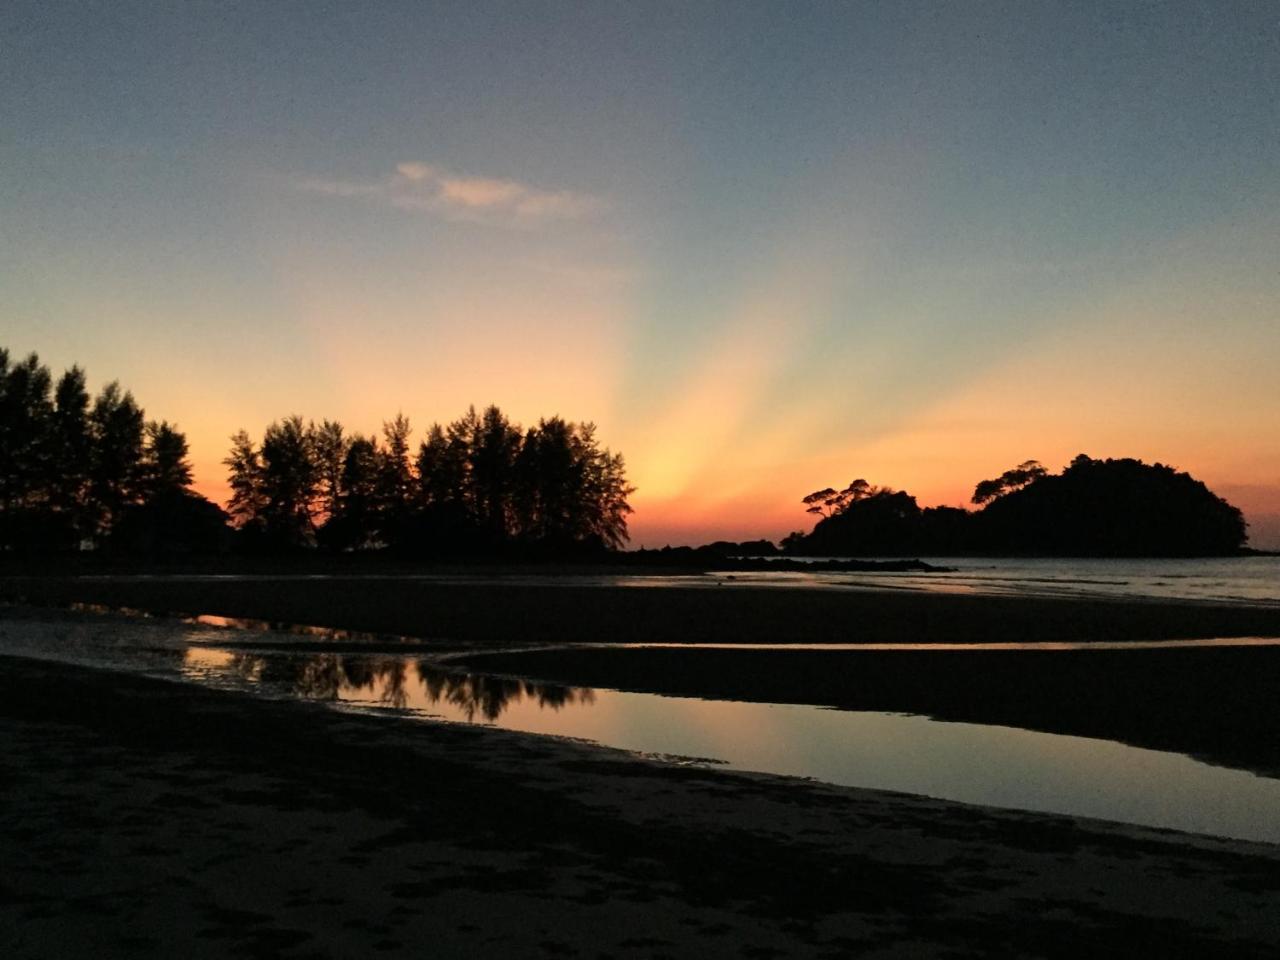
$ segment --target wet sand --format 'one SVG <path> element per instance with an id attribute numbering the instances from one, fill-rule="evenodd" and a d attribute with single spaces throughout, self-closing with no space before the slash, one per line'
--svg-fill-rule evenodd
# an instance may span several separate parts
<path id="1" fill-rule="evenodd" d="M 374 576 L 301 579 L 266 575 L 249 579 L 163 578 L 0 577 L 0 598 L 49 605 L 84 602 L 182 615 L 214 614 L 480 644 L 583 642 L 758 642 L 781 643 L 874 642 L 1117 641 L 1261 635 L 1280 636 L 1280 608 L 1146 601 L 1059 599 L 939 594 L 899 590 L 874 591 L 731 586 L 706 588 L 581 586 L 568 577 L 545 584 L 453 582 Z"/>
<path id="2" fill-rule="evenodd" d="M 985 956 L 1104 956 L 1130 950 L 1153 956 L 1274 956 L 1280 945 L 1280 848 L 1056 817 L 992 810 L 900 795 L 658 763 L 587 745 L 481 729 L 338 713 L 317 705 L 265 701 L 174 683 L 29 660 L 0 657 L 0 954 L 7 957 L 540 956 L 552 957 Z"/>
<path id="3" fill-rule="evenodd" d="M 229 693 L 70 666 L 0 657 L 0 956 L 636 956 L 1101 956 L 1125 951 L 1174 956 L 1275 956 L 1280 942 L 1280 848 L 651 761 L 595 746 L 484 729 L 337 713 L 316 704 L 267 702 Z M 482 647 L 523 640 L 771 642 L 1121 640 L 1280 634 L 1280 610 L 1213 606 L 743 588 L 703 589 L 451 584 L 398 579 L 123 580 L 7 577 L 0 581 L 0 599 L 126 606 L 158 613 L 214 614 L 405 635 Z M 674 670 L 656 660 L 624 670 L 634 688 L 663 673 L 704 693 L 730 694 L 722 671 Z M 698 656 L 734 656 L 738 682 L 796 683 L 796 676 L 749 659 L 779 654 L 709 652 Z M 798 678 L 812 690 L 833 682 L 831 669 Z M 1140 715 L 1147 685 L 1130 687 Z M 574 660 L 560 674 L 602 666 Z M 884 676 L 863 690 L 895 689 Z M 814 665 L 831 654 L 798 654 Z M 1023 704 L 1053 704 L 1020 692 Z"/>

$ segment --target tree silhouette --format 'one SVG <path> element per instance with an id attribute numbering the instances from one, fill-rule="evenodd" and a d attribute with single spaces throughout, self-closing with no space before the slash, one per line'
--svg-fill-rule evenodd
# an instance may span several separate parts
<path id="1" fill-rule="evenodd" d="M 166 421 L 150 421 L 145 424 L 145 445 L 141 473 L 141 483 L 147 497 L 151 497 L 180 491 L 190 486 L 192 479 L 192 472 L 188 457 L 188 445 L 184 434 Z"/>
<path id="2" fill-rule="evenodd" d="M 38 357 L 34 352 L 17 364 L 10 365 L 8 350 L 0 351 L 0 373 L 4 374 L 3 389 L 0 393 L 0 506 L 12 522 L 19 523 L 42 504 L 47 446 L 44 440 L 52 411 L 49 370 L 40 365 Z"/>
<path id="3" fill-rule="evenodd" d="M 585 495 L 579 511 L 585 522 L 582 527 L 585 538 L 594 539 L 608 549 L 620 549 L 628 539 L 626 518 L 632 511 L 627 498 L 636 490 L 626 480 L 624 459 L 622 455 L 601 447 L 596 439 L 594 423 L 588 422 L 578 427 L 574 450 L 584 463 L 585 479 Z"/>
<path id="4" fill-rule="evenodd" d="M 1028 460 L 1017 466 L 1004 472 L 1000 477 L 979 482 L 970 501 L 976 505 L 986 504 L 1008 493 L 1021 489 L 1047 475 L 1047 471 L 1038 461 Z"/>
<path id="5" fill-rule="evenodd" d="M 263 482 L 263 468 L 260 455 L 247 432 L 241 429 L 231 437 L 232 447 L 228 457 L 223 460 L 229 471 L 229 484 L 233 495 L 228 503 L 228 511 L 235 523 L 242 528 L 260 528 L 265 522 L 264 516 L 267 505 Z"/>
<path id="6" fill-rule="evenodd" d="M 59 379 L 54 395 L 54 406 L 49 426 L 48 472 L 50 476 L 58 479 L 50 491 L 49 504 L 54 514 L 60 518 L 56 524 L 59 546 L 75 547 L 79 538 L 91 528 L 89 488 L 92 441 L 89 420 L 89 399 L 84 371 L 74 365 Z"/>
<path id="7" fill-rule="evenodd" d="M 392 543 L 406 524 L 411 508 L 415 484 L 409 454 L 410 421 L 401 412 L 394 419 L 383 423 L 383 436 L 386 446 L 376 454 L 376 484 L 377 526 L 383 543 Z"/>
<path id="8" fill-rule="evenodd" d="M 349 442 L 340 423 L 326 419 L 312 429 L 312 440 L 320 476 L 321 498 L 320 511 L 326 519 L 332 517 L 336 511 L 341 488 L 342 473 Z"/>
<path id="9" fill-rule="evenodd" d="M 150 550 L 168 545 L 184 549 L 216 549 L 226 519 L 221 510 L 188 489 L 191 479 L 185 437 L 167 421 L 146 423 L 141 406 L 116 382 L 106 384 L 90 404 L 84 371 L 76 365 L 65 371 L 53 389 L 50 373 L 34 353 L 14 365 L 7 350 L 0 349 L 0 548 L 48 551 L 81 549 Z"/>
<path id="10" fill-rule="evenodd" d="M 521 442 L 521 435 L 496 406 L 490 405 L 484 412 L 474 430 L 469 455 L 471 498 L 477 523 L 497 541 L 514 533 L 513 512 L 513 496 L 514 466 Z"/>
<path id="11" fill-rule="evenodd" d="M 1137 460 L 1095 460 L 1081 454 L 1060 475 L 1049 474 L 1039 462 L 1030 459 L 994 479 L 978 483 L 973 500 L 985 506 L 977 513 L 944 506 L 921 510 L 910 495 L 866 485 L 836 493 L 830 487 L 804 498 L 808 510 L 823 515 L 809 534 L 790 534 L 782 543 L 786 553 L 833 556 L 986 554 L 1082 556 L 1170 556 L 1227 555 L 1238 551 L 1245 541 L 1247 529 L 1240 511 L 1212 493 L 1203 483 L 1160 463 L 1150 465 Z"/>
<path id="12" fill-rule="evenodd" d="M 315 541 L 315 515 L 319 502 L 321 486 L 321 471 L 316 456 L 312 433 L 299 416 L 294 415 L 270 424 L 265 430 L 260 452 L 262 492 L 266 498 L 262 514 L 266 534 L 273 544 L 286 547 L 309 545 Z"/>
<path id="13" fill-rule="evenodd" d="M 113 550 L 152 555 L 218 551 L 228 547 L 227 514 L 220 508 L 189 489 L 193 478 L 185 435 L 166 421 L 149 421 L 144 426 L 145 443 L 140 469 L 141 499 L 126 506 L 113 526 L 110 545 Z"/>
<path id="14" fill-rule="evenodd" d="M 379 452 L 376 441 L 355 433 L 347 443 L 337 487 L 336 502 L 321 532 L 321 543 L 336 549 L 366 549 L 377 544 L 379 460 Z"/>
<path id="15" fill-rule="evenodd" d="M 126 506 L 140 498 L 143 491 L 143 470 L 144 414 L 130 393 L 122 390 L 115 380 L 105 386 L 95 399 L 89 416 L 91 443 L 90 476 L 90 497 L 92 521 L 99 535 L 107 535 Z"/>
<path id="16" fill-rule="evenodd" d="M 881 492 L 886 492 L 888 488 L 878 488 L 871 485 L 864 479 L 854 479 L 847 487 L 839 491 L 829 487 L 812 493 L 802 498 L 808 512 L 823 517 L 830 517 L 843 512 L 852 504 Z"/>
<path id="17" fill-rule="evenodd" d="M 415 469 L 418 481 L 415 497 L 416 503 L 422 508 L 428 508 L 444 503 L 448 499 L 450 485 L 446 481 L 446 475 L 444 467 L 448 444 L 441 426 L 437 422 L 429 428 L 426 439 L 420 443 L 415 461 Z"/>
<path id="18" fill-rule="evenodd" d="M 808 494 L 801 500 L 806 506 L 806 512 L 827 518 L 837 511 L 840 504 L 839 493 L 831 486 Z"/>
<path id="19" fill-rule="evenodd" d="M 1061 474 L 1044 476 L 1019 489 L 996 498 L 980 513 L 980 530 L 987 549 L 1009 552 L 1101 556 L 1182 556 L 1230 554 L 1240 549 L 1247 536 L 1242 513 L 1188 474 L 1159 463 L 1152 465 L 1133 459 L 1096 460 L 1080 454 Z"/>
<path id="20" fill-rule="evenodd" d="M 574 539 L 579 506 L 585 497 L 586 466 L 575 453 L 572 426 L 556 416 L 540 422 L 526 433 L 514 466 L 516 512 L 522 533 L 535 540 L 546 542 L 566 542 Z"/>
<path id="21" fill-rule="evenodd" d="M 308 546 L 312 541 L 333 550 L 388 549 L 411 554 L 449 555 L 533 548 L 545 552 L 588 549 L 616 549 L 626 542 L 631 487 L 626 481 L 624 459 L 599 445 L 593 423 L 575 424 L 553 416 L 525 433 L 494 405 L 478 415 L 473 407 L 446 427 L 433 424 L 410 462 L 410 420 L 402 414 L 382 425 L 383 444 L 355 433 L 347 440 L 338 425 L 326 422 L 317 428 L 295 416 L 268 426 L 260 451 L 244 431 L 236 434 L 227 460 L 233 494 L 228 506 L 242 530 L 261 533 L 273 546 Z M 334 472 L 333 455 L 343 449 L 341 468 Z"/>

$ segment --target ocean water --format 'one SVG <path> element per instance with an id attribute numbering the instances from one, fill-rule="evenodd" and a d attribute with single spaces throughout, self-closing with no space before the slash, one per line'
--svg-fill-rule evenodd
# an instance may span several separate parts
<path id="1" fill-rule="evenodd" d="M 1055 558 L 925 557 L 919 558 L 946 571 L 928 572 L 845 572 L 793 570 L 680 574 L 615 572 L 594 574 L 534 573 L 492 573 L 480 570 L 473 573 L 273 574 L 265 577 L 249 574 L 98 575 L 87 579 L 110 580 L 146 579 L 184 581 L 269 580 L 396 580 L 467 584 L 508 583 L 555 587 L 593 586 L 643 588 L 693 587 L 698 588 L 799 587 L 812 589 L 893 590 L 1020 596 L 1184 600 L 1219 603 L 1280 606 L 1280 555 L 1224 558 L 1161 559 L 1087 559 Z"/>
<path id="2" fill-rule="evenodd" d="M 948 568 L 948 572 L 882 572 L 856 573 L 787 571 L 714 575 L 716 579 L 735 584 L 808 586 L 829 588 L 896 589 L 972 594 L 1147 599 L 1176 599 L 1237 604 L 1280 605 L 1280 555 L 1223 558 L 1145 559 L 921 557 L 928 564 Z"/>

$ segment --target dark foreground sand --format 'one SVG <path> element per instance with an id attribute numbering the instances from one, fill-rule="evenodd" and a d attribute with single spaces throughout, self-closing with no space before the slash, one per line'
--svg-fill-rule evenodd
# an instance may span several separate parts
<path id="1" fill-rule="evenodd" d="M 553 957 L 984 956 L 1275 956 L 1280 947 L 1280 848 L 946 803 L 919 798 L 650 762 L 591 746 L 488 730 L 341 714 L 316 705 L 268 702 L 174 683 L 12 658 L 0 662 L 0 957 L 542 956 Z"/>
<path id="2" fill-rule="evenodd" d="M 482 729 L 340 714 L 311 703 L 274 703 L 172 683 L 27 660 L 0 657 L 0 957 L 699 956 L 1275 956 L 1280 954 L 1280 848 L 648 761 L 593 746 Z M 442 583 L 384 578 L 226 581 L 5 577 L 0 599 L 100 603 L 166 613 L 207 613 L 392 633 L 487 647 L 513 641 L 610 640 L 802 641 L 1077 640 L 1280 634 L 1280 610 L 765 589 L 643 589 Z M 938 698 L 937 675 L 869 672 L 859 690 L 831 690 L 821 654 L 801 670 L 780 670 L 774 654 L 754 653 L 727 672 L 700 653 L 679 665 L 578 658 L 556 665 L 555 673 L 603 679 L 621 669 L 633 686 L 693 683 L 703 692 L 782 699 L 758 688 L 762 674 L 817 703 L 873 695 Z M 1268 672 L 1254 671 L 1247 697 L 1198 748 L 1225 761 L 1269 769 L 1275 756 L 1271 704 L 1252 739 L 1236 737 L 1267 702 Z M 1040 704 L 1049 724 L 1086 722 L 1097 710 L 1064 710 L 1078 678 L 1021 692 L 1006 703 Z M 1157 723 L 1131 727 L 1138 743 L 1178 712 L 1197 730 L 1197 706 L 1185 700 Z M 1137 709 L 1104 722 L 1138 722 L 1149 682 L 1130 684 Z M 1214 654 L 1164 677 L 1201 679 Z M 1235 660 L 1219 678 L 1242 676 Z"/>

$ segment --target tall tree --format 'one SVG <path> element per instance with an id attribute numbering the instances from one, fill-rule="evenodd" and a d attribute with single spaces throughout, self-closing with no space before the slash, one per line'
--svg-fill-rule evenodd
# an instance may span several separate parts
<path id="1" fill-rule="evenodd" d="M 326 419 L 313 429 L 312 441 L 320 474 L 321 494 L 320 512 L 327 518 L 336 514 L 341 489 L 342 473 L 349 442 L 340 423 Z"/>
<path id="2" fill-rule="evenodd" d="M 98 534 L 107 534 L 126 506 L 135 502 L 141 495 L 144 415 L 131 393 L 122 390 L 115 380 L 104 387 L 95 399 L 90 415 L 91 450 L 90 489 L 91 509 Z"/>
<path id="3" fill-rule="evenodd" d="M 321 542 L 327 547 L 340 550 L 368 548 L 375 545 L 378 521 L 378 473 L 380 453 L 376 441 L 356 433 L 347 442 L 339 482 L 338 497 L 333 510 L 320 533 Z"/>
<path id="4" fill-rule="evenodd" d="M 470 474 L 476 518 L 480 525 L 494 535 L 504 537 L 513 533 L 513 493 L 514 465 L 521 441 L 520 430 L 513 426 L 497 406 L 491 405 L 485 411 L 473 436 L 470 453 Z"/>
<path id="5" fill-rule="evenodd" d="M 32 508 L 37 505 L 47 493 L 46 435 L 52 410 L 50 399 L 51 378 L 48 369 L 41 365 L 35 353 L 29 354 L 23 361 L 10 366 L 8 351 L 4 351 L 2 357 L 0 388 L 0 506 L 8 510 Z"/>
<path id="6" fill-rule="evenodd" d="M 189 450 L 185 435 L 167 421 L 148 421 L 145 426 L 145 446 L 142 469 L 142 484 L 145 497 L 151 499 L 160 496 L 175 494 L 186 490 L 192 482 L 192 469 L 188 458 Z"/>
<path id="7" fill-rule="evenodd" d="M 463 416 L 449 424 L 446 429 L 447 446 L 446 473 L 451 492 L 449 498 L 458 510 L 473 519 L 477 514 L 475 484 L 473 480 L 473 453 L 480 429 L 480 418 L 472 405 Z"/>
<path id="8" fill-rule="evenodd" d="M 228 457 L 223 460 L 229 471 L 229 484 L 233 495 L 226 505 L 234 523 L 240 527 L 259 527 L 264 524 L 267 500 L 264 488 L 263 468 L 260 454 L 247 432 L 241 429 L 231 437 L 232 447 Z"/>
<path id="9" fill-rule="evenodd" d="M 577 538 L 578 513 L 585 496 L 586 477 L 583 462 L 578 453 L 574 427 L 559 417 L 542 420 L 525 434 L 515 465 L 515 499 L 520 533 L 533 541 L 567 542 Z"/>
<path id="10" fill-rule="evenodd" d="M 531 540 L 557 544 L 594 543 L 610 548 L 620 547 L 628 539 L 626 517 L 632 511 L 627 499 L 634 490 L 626 481 L 624 458 L 600 446 L 596 438 L 595 424 L 574 424 L 557 417 L 542 420 L 525 435 L 516 464 L 516 502 L 521 534 Z"/>
<path id="11" fill-rule="evenodd" d="M 89 488 L 92 440 L 89 417 L 89 398 L 84 370 L 73 365 L 59 379 L 54 392 L 54 404 L 49 426 L 48 445 L 48 470 L 54 481 L 50 494 L 51 505 L 60 518 L 59 526 L 70 539 L 78 540 L 92 534 L 89 506 Z"/>
<path id="12" fill-rule="evenodd" d="M 415 464 L 418 483 L 417 499 L 421 507 L 427 508 L 440 507 L 449 502 L 462 485 L 462 478 L 452 476 L 450 466 L 454 459 L 450 457 L 449 441 L 439 423 L 433 423 L 427 433 L 427 437 L 419 446 Z"/>
<path id="13" fill-rule="evenodd" d="M 629 538 L 626 517 L 634 511 L 627 500 L 636 489 L 626 480 L 625 457 L 600 446 L 595 436 L 596 428 L 594 423 L 589 422 L 579 425 L 577 433 L 579 451 L 583 461 L 586 480 L 586 497 L 583 508 L 587 521 L 585 533 L 608 549 L 620 549 Z"/>
<path id="14" fill-rule="evenodd" d="M 383 423 L 383 435 L 386 445 L 380 452 L 377 462 L 377 489 L 379 534 L 384 543 L 392 543 L 403 535 L 403 530 L 411 505 L 414 480 L 409 454 L 410 422 L 401 412 L 394 419 Z"/>
<path id="15" fill-rule="evenodd" d="M 319 499 L 321 474 L 312 439 L 312 432 L 299 416 L 295 415 L 273 423 L 266 428 L 260 452 L 262 467 L 262 489 L 266 499 L 264 514 L 268 533 L 281 545 L 298 546 L 313 543 L 316 526 L 315 515 Z"/>

